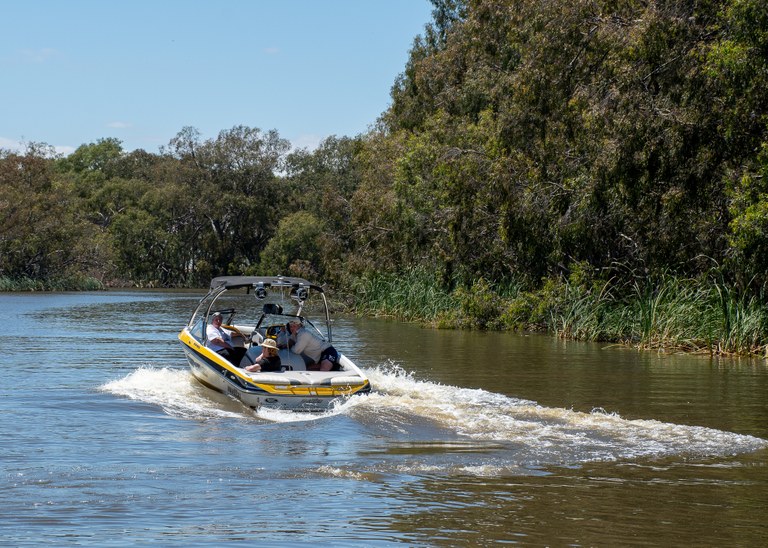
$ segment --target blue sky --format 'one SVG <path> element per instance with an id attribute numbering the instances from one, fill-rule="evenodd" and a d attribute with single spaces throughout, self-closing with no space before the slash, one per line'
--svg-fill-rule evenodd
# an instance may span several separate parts
<path id="1" fill-rule="evenodd" d="M 352 136 L 365 132 L 390 105 L 390 90 L 398 74 L 403 72 L 413 41 L 431 19 L 432 4 L 427 0 L 0 0 L 0 148 L 17 149 L 29 142 L 46 143 L 66 154 L 83 145 L 109 136 L 121 140 L 126 151 L 142 148 L 154 154 L 185 126 L 197 127 L 204 139 L 215 138 L 220 131 L 241 125 L 276 131 L 295 146 L 313 148 L 328 135 Z"/>

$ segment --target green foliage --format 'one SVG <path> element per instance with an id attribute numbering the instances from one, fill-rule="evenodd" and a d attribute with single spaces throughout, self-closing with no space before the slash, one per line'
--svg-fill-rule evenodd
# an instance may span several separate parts
<path id="1" fill-rule="evenodd" d="M 454 326 L 462 328 L 491 329 L 498 329 L 503 326 L 501 316 L 502 298 L 494 291 L 489 282 L 481 278 L 474 282 L 470 289 L 459 287 L 454 292 L 454 296 L 458 303 L 458 308 L 453 312 L 454 318 Z M 442 325 L 445 326 L 445 318 Z"/>
<path id="2" fill-rule="evenodd" d="M 424 201 L 421 226 L 434 227 L 448 272 L 459 262 L 465 279 L 490 274 L 493 279 L 522 276 L 534 280 L 568 270 L 568 262 L 585 260 L 600 268 L 620 262 L 662 271 L 668 263 L 695 272 L 697 257 L 722 255 L 724 239 L 710 237 L 726 231 L 725 200 L 718 171 L 724 166 L 716 117 L 707 117 L 712 97 L 701 94 L 703 76 L 695 52 L 704 42 L 717 15 L 712 5 L 698 5 L 695 15 L 686 4 L 607 3 L 556 3 L 531 0 L 520 2 L 473 1 L 436 41 L 416 44 L 403 77 L 393 89 L 393 105 L 384 118 L 392 132 L 401 129 L 414 136 L 406 142 L 403 158 L 417 157 L 421 164 L 412 178 L 392 187 L 405 201 L 416 195 Z M 503 243 L 484 250 L 486 242 Z"/>
<path id="3" fill-rule="evenodd" d="M 122 143 L 119 140 L 112 138 L 100 139 L 95 143 L 79 146 L 72 154 L 58 161 L 58 169 L 64 172 L 73 172 L 81 174 L 90 172 L 102 176 L 109 176 L 108 170 L 110 163 L 120 158 L 123 153 Z"/>
<path id="4" fill-rule="evenodd" d="M 362 138 L 345 138 L 329 137 L 323 141 L 315 151 L 298 150 L 288 154 L 285 163 L 286 176 L 281 186 L 280 197 L 281 216 L 289 215 L 297 210 L 309 212 L 322 221 L 324 226 L 321 239 L 317 242 L 322 248 L 313 267 L 313 272 L 322 273 L 323 279 L 329 283 L 340 283 L 346 275 L 344 260 L 352 252 L 355 228 L 352 222 L 353 212 L 352 199 L 360 184 L 360 156 L 363 150 Z"/>
<path id="5" fill-rule="evenodd" d="M 97 229 L 80 216 L 78 199 L 69 193 L 66 188 L 57 184 L 54 176 L 52 156 L 47 148 L 31 145 L 24 154 L 10 153 L 0 153 L 0 276 L 13 280 L 44 280 L 73 278 L 90 275 L 94 267 L 104 258 L 100 248 L 101 241 Z"/>
<path id="6" fill-rule="evenodd" d="M 276 233 L 267 245 L 262 253 L 258 273 L 265 274 L 278 274 L 300 276 L 312 279 L 318 279 L 319 275 L 318 269 L 323 264 L 322 257 L 323 246 L 322 241 L 325 228 L 323 222 L 310 212 L 298 211 L 280 220 Z"/>
<path id="7" fill-rule="evenodd" d="M 94 291 L 104 289 L 104 285 L 100 280 L 90 277 L 79 275 L 74 275 L 69 277 L 62 277 L 47 279 L 33 278 L 14 278 L 0 277 L 0 291 L 7 292 L 38 291 Z"/>
<path id="8" fill-rule="evenodd" d="M 730 225 L 730 244 L 737 259 L 738 271 L 745 277 L 758 277 L 763 279 L 768 268 L 768 141 L 762 145 L 757 161 L 757 172 L 744 174 L 738 182 L 728 188 L 729 195 L 733 198 L 730 207 L 732 218 Z"/>
<path id="9" fill-rule="evenodd" d="M 455 309 L 457 302 L 455 298 L 444 290 L 439 280 L 426 269 L 410 268 L 398 273 L 371 273 L 367 276 L 354 279 L 350 288 L 354 301 L 353 307 L 356 312 L 372 315 L 388 316 L 407 321 L 418 321 L 433 322 L 450 313 Z"/>
<path id="10" fill-rule="evenodd" d="M 391 316 L 401 320 L 428 322 L 443 328 L 531 330 L 551 332 L 559 336 L 578 340 L 619 342 L 644 348 L 672 351 L 702 352 L 720 354 L 765 354 L 768 349 L 768 308 L 763 297 L 750 297 L 710 277 L 688 279 L 665 274 L 654 280 L 623 281 L 614 276 L 605 280 L 583 263 L 567 277 L 549 280 L 539 289 L 526 292 L 515 286 L 503 291 L 480 278 L 471 288 L 459 288 L 451 292 L 445 290 L 435 276 L 424 270 L 414 268 L 397 274 L 377 274 L 357 279 L 352 287 L 354 310 L 359 313 Z"/>
<path id="11" fill-rule="evenodd" d="M 162 263 L 164 251 L 163 244 L 165 237 L 160 221 L 148 212 L 141 209 L 131 209 L 118 217 L 113 224 L 111 230 L 118 252 L 116 261 L 118 270 L 127 274 L 137 283 L 144 286 L 152 286 L 159 285 L 157 267 Z"/>
<path id="12" fill-rule="evenodd" d="M 279 272 L 302 275 L 355 293 L 357 310 L 431 322 L 439 326 L 490 329 L 547 329 L 564 337 L 726 352 L 756 352 L 766 344 L 764 290 L 768 282 L 768 4 L 761 0 L 734 0 L 689 2 L 504 0 L 433 0 L 433 20 L 415 40 L 403 73 L 393 85 L 391 106 L 365 136 L 326 138 L 315 151 L 293 150 L 277 133 L 238 125 L 204 141 L 197 130 L 186 126 L 157 154 L 123 151 L 120 141 L 102 138 L 61 159 L 48 145 L 32 143 L 24 153 L 0 150 L 0 275 L 6 284 L 30 285 L 84 275 L 112 284 L 204 286 L 212 275 Z"/>
<path id="13" fill-rule="evenodd" d="M 172 230 L 189 237 L 182 245 L 192 246 L 192 255 L 186 262 L 186 268 L 200 260 L 205 260 L 217 274 L 237 274 L 257 263 L 260 252 L 272 235 L 278 220 L 278 209 L 275 205 L 280 189 L 276 174 L 288 149 L 288 143 L 274 131 L 264 133 L 256 128 L 237 126 L 230 130 L 222 131 L 215 140 L 201 141 L 195 128 L 184 128 L 170 143 L 168 151 L 171 159 L 176 161 L 174 167 L 168 174 L 169 181 L 183 199 L 183 207 L 177 208 L 169 222 Z"/>

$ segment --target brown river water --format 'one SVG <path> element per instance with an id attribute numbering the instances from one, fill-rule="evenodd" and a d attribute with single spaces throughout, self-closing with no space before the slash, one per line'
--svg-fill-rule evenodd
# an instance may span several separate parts
<path id="1" fill-rule="evenodd" d="M 186 292 L 111 291 L 94 293 L 0 294 L 0 317 L 5 333 L 0 360 L 5 376 L 0 386 L 0 457 L 3 487 L 0 491 L 0 546 L 70 545 L 251 546 L 482 546 L 505 544 L 534 546 L 768 546 L 768 368 L 765 361 L 667 354 L 518 334 L 446 331 L 381 319 L 336 318 L 334 345 L 367 370 L 375 389 L 371 395 L 353 398 L 327 414 L 316 415 L 262 410 L 254 412 L 197 384 L 190 376 L 177 337 L 200 295 Z"/>

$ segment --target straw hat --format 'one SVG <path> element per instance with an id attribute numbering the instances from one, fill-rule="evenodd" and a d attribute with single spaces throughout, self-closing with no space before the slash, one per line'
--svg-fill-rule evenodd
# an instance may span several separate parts
<path id="1" fill-rule="evenodd" d="M 261 344 L 262 348 L 269 348 L 277 350 L 278 348 L 276 343 L 275 340 L 269 338 L 264 340 Z"/>

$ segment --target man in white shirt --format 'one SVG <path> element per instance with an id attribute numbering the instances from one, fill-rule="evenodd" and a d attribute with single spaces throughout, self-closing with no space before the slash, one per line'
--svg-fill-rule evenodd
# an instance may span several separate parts
<path id="1" fill-rule="evenodd" d="M 246 352 L 246 348 L 233 346 L 231 338 L 228 332 L 221 328 L 222 318 L 221 314 L 217 312 L 212 317 L 211 323 L 206 330 L 207 346 L 224 357 L 238 367 L 243 356 Z"/>

